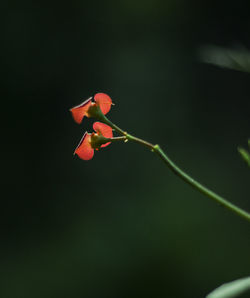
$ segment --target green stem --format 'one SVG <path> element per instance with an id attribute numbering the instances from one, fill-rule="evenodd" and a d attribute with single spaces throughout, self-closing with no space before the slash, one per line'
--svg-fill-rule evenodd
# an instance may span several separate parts
<path id="1" fill-rule="evenodd" d="M 207 188 L 192 178 L 178 167 L 162 150 L 159 145 L 155 145 L 154 148 L 154 152 L 156 152 L 168 167 L 171 170 L 178 176 L 183 180 L 189 184 L 200 192 L 207 196 L 222 206 L 230 210 L 239 216 L 247 220 L 248 221 L 250 221 L 250 214 L 242 209 L 231 203 L 224 198 Z"/>
<path id="2" fill-rule="evenodd" d="M 183 180 L 197 190 L 208 197 L 216 202 L 220 205 L 232 211 L 232 212 L 250 222 L 250 213 L 247 212 L 233 204 L 228 201 L 214 192 L 210 190 L 192 178 L 178 167 L 164 152 L 159 145 L 154 145 L 148 142 L 133 136 L 124 131 L 120 128 L 114 124 L 108 119 L 104 116 L 103 122 L 104 122 L 110 126 L 119 133 L 126 137 L 127 140 L 133 141 L 145 146 L 158 155 L 172 172 Z"/>
<path id="3" fill-rule="evenodd" d="M 121 136 L 119 137 L 115 137 L 107 139 L 111 142 L 122 141 L 126 142 L 127 141 L 127 137 L 125 136 Z"/>

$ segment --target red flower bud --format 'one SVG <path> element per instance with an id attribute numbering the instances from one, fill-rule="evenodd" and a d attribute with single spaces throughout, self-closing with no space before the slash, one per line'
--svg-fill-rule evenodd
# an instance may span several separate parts
<path id="1" fill-rule="evenodd" d="M 70 110 L 75 121 L 79 124 L 81 123 L 84 116 L 91 117 L 95 117 L 102 116 L 108 113 L 110 109 L 112 104 L 112 100 L 111 99 L 107 94 L 103 93 L 98 93 L 93 96 L 95 97 L 91 97 L 82 103 L 70 109 Z"/>
<path id="2" fill-rule="evenodd" d="M 94 153 L 94 149 L 99 151 L 99 148 L 105 147 L 110 144 L 109 139 L 113 137 L 113 132 L 111 127 L 103 123 L 99 122 L 95 122 L 93 125 L 93 129 L 97 132 L 95 133 L 90 134 L 86 132 L 85 133 L 80 142 L 75 150 L 74 154 L 77 154 L 79 158 L 83 159 L 84 160 L 89 160 L 93 158 Z"/>

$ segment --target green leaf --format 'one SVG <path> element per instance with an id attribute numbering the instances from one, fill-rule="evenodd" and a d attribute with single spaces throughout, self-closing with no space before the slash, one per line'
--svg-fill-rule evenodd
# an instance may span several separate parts
<path id="1" fill-rule="evenodd" d="M 230 298 L 237 297 L 242 294 L 247 292 L 250 291 L 250 277 L 245 277 L 247 278 L 242 278 L 235 281 L 224 284 L 216 289 L 208 295 L 207 294 L 206 298 Z"/>

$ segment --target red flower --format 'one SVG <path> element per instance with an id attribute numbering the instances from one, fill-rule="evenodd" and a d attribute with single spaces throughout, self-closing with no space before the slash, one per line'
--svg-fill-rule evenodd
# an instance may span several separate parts
<path id="1" fill-rule="evenodd" d="M 93 158 L 94 153 L 94 149 L 97 150 L 100 148 L 108 146 L 111 142 L 110 143 L 107 139 L 113 138 L 113 132 L 111 127 L 103 123 L 99 122 L 95 122 L 93 125 L 93 129 L 96 131 L 91 134 L 87 132 L 84 134 L 74 153 L 78 155 L 78 157 L 84 160 L 89 160 Z"/>
<path id="2" fill-rule="evenodd" d="M 98 93 L 93 96 L 95 97 L 91 97 L 79 105 L 76 106 L 70 109 L 70 110 L 75 121 L 79 124 L 81 123 L 84 116 L 90 117 L 92 116 L 96 116 L 96 113 L 98 113 L 99 107 L 103 115 L 108 113 L 110 109 L 112 104 L 112 100 L 111 99 L 107 94 L 103 93 Z"/>

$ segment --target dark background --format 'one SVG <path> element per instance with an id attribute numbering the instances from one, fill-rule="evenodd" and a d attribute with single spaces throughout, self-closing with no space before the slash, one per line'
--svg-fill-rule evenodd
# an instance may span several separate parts
<path id="1" fill-rule="evenodd" d="M 82 297 L 86 298 L 169 297 L 202 297 L 220 284 L 249 275 L 250 228 L 248 223 L 198 193 L 172 174 L 155 155 L 136 144 L 114 144 L 96 153 L 92 161 L 84 162 L 71 154 L 86 129 L 91 130 L 92 119 L 85 119 L 80 126 L 74 123 L 68 109 L 97 92 L 107 92 L 115 103 L 108 115 L 111 120 L 129 132 L 154 143 L 159 143 L 176 162 L 192 176 L 246 210 L 250 210 L 249 170 L 237 154 L 237 145 L 247 146 L 250 121 L 250 74 L 224 69 L 201 63 L 198 58 L 199 47 L 206 45 L 230 46 L 241 45 L 250 48 L 250 29 L 249 6 L 246 1 L 163 1 L 156 0 L 39 2 L 17 1 L 2 1 L 2 19 L 4 32 L 1 37 L 2 65 L 1 111 L 2 129 L 1 155 L 2 189 L 1 196 L 0 297 L 7 298 Z"/>

